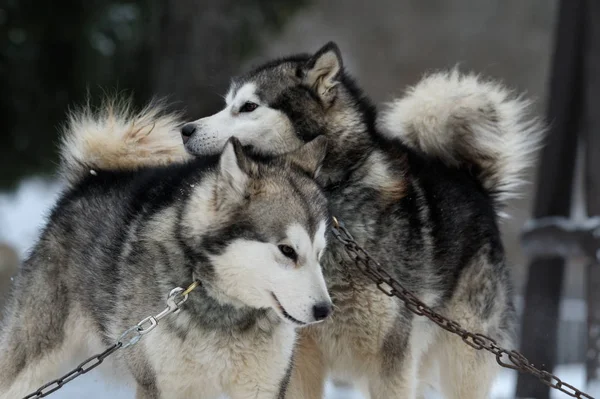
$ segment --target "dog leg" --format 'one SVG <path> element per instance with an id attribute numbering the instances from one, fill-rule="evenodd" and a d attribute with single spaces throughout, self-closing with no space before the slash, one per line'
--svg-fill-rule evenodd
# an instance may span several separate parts
<path id="1" fill-rule="evenodd" d="M 395 328 L 390 331 L 383 344 L 374 367 L 371 367 L 368 377 L 369 381 L 369 391 L 371 399 L 390 399 L 394 398 L 411 399 L 416 399 L 419 386 L 419 368 L 425 355 L 429 349 L 436 332 L 434 326 L 429 321 L 418 318 L 411 319 L 406 315 L 398 318 Z"/>
<path id="2" fill-rule="evenodd" d="M 277 390 L 273 390 L 271 387 L 267 388 L 259 386 L 252 391 L 235 391 L 231 392 L 230 397 L 232 399 L 278 399 L 278 394 Z"/>
<path id="3" fill-rule="evenodd" d="M 31 393 L 47 382 L 60 376 L 59 367 L 61 360 L 65 359 L 65 352 L 62 348 L 47 352 L 22 364 L 21 361 L 23 359 L 22 348 L 8 348 L 3 345 L 0 349 L 2 355 L 0 361 L 0 394 L 0 399 L 8 399 L 21 398 Z"/>
<path id="4" fill-rule="evenodd" d="M 417 378 L 417 366 L 414 360 L 407 356 L 399 367 L 394 367 L 394 372 L 389 372 L 392 370 L 379 370 L 378 375 L 370 375 L 368 386 L 371 399 L 415 399 L 416 397 L 418 383 Z"/>
<path id="5" fill-rule="evenodd" d="M 55 283 L 56 277 L 43 274 L 36 279 L 32 278 L 25 284 L 18 285 L 14 291 L 15 296 L 10 304 L 0 338 L 0 399 L 17 398 L 25 396 L 49 381 L 61 375 L 61 367 L 79 349 L 84 327 L 81 325 L 84 318 L 81 314 L 75 315 L 76 309 L 66 302 L 67 295 L 63 287 Z"/>
<path id="6" fill-rule="evenodd" d="M 500 346 L 511 347 L 515 315 L 507 296 L 511 293 L 507 284 L 508 276 L 504 276 L 504 280 L 498 277 L 493 270 L 501 266 L 490 261 L 484 249 L 481 257 L 475 258 L 474 262 L 464 269 L 451 300 L 447 302 L 445 316 L 455 321 L 468 331 L 480 332 L 495 339 Z M 483 350 L 477 350 L 465 344 L 460 337 L 447 331 L 440 331 L 436 341 L 435 356 L 439 359 L 441 391 L 447 399 L 479 399 L 488 397 L 494 380 L 500 368 L 496 361 L 495 356 Z"/>
<path id="7" fill-rule="evenodd" d="M 441 391 L 446 399 L 477 399 L 488 398 L 491 387 L 499 368 L 494 356 L 488 353 L 476 350 L 465 344 L 459 337 L 444 331 L 441 334 L 441 341 L 436 349 L 439 354 L 440 364 Z"/>
<path id="8" fill-rule="evenodd" d="M 386 352 L 385 347 L 379 355 L 375 365 L 369 369 L 368 376 L 368 391 L 371 399 L 416 399 L 418 384 L 417 372 L 418 370 L 418 358 L 413 357 L 408 347 L 402 355 L 397 352 Z M 398 343 L 406 342 L 406 339 Z"/>
<path id="9" fill-rule="evenodd" d="M 138 383 L 136 389 L 136 399 L 160 399 L 160 395 L 155 385 L 148 386 L 142 385 Z"/>
<path id="10" fill-rule="evenodd" d="M 322 399 L 324 395 L 326 376 L 326 369 L 324 357 L 314 337 L 308 331 L 304 329 L 299 331 L 299 338 L 296 346 L 294 358 L 294 364 L 290 381 L 285 399 Z"/>
<path id="11" fill-rule="evenodd" d="M 29 311 L 25 310 L 22 314 L 12 316 L 0 340 L 0 399 L 19 398 L 32 392 L 51 380 L 58 378 L 65 372 L 64 367 L 69 361 L 73 360 L 75 354 L 81 347 L 81 337 L 75 324 L 74 317 L 69 317 L 70 320 L 54 320 L 55 325 L 44 323 L 37 325 L 40 319 L 32 318 Z"/>

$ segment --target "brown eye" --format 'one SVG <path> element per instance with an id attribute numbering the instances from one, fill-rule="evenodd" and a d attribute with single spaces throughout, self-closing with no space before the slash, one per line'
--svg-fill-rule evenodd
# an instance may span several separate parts
<path id="1" fill-rule="evenodd" d="M 247 103 L 243 104 L 239 111 L 241 113 L 246 113 L 254 111 L 259 106 L 255 103 L 251 102 L 245 102 Z"/>
<path id="2" fill-rule="evenodd" d="M 287 257 L 295 261 L 297 260 L 297 256 L 296 252 L 291 246 L 285 245 L 278 245 L 278 247 L 282 254 Z"/>

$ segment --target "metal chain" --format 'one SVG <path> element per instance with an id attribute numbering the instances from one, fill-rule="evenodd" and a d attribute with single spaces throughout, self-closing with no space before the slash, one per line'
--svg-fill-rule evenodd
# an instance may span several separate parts
<path id="1" fill-rule="evenodd" d="M 83 374 L 84 374 L 93 369 L 102 363 L 104 359 L 111 355 L 122 347 L 122 342 L 117 342 L 100 354 L 91 357 L 83 362 L 70 372 L 65 375 L 42 386 L 34 392 L 26 396 L 24 399 L 37 398 L 42 398 L 49 395 L 63 387 L 64 385 Z"/>
<path id="2" fill-rule="evenodd" d="M 23 399 L 43 398 L 60 389 L 67 383 L 97 367 L 108 357 L 116 352 L 120 349 L 124 349 L 137 343 L 143 336 L 151 331 L 158 325 L 159 321 L 168 315 L 178 313 L 182 304 L 188 299 L 188 294 L 200 285 L 199 281 L 195 281 L 186 289 L 178 287 L 171 290 L 166 301 L 168 306 L 157 315 L 146 317 L 134 326 L 122 333 L 117 341 L 103 352 L 89 358 L 65 375 L 42 386 L 34 392 L 24 397 Z"/>
<path id="3" fill-rule="evenodd" d="M 396 280 L 363 248 L 356 241 L 343 224 L 334 217 L 332 230 L 335 238 L 343 244 L 346 250 L 353 259 L 357 268 L 372 280 L 383 293 L 390 297 L 396 297 L 403 301 L 408 309 L 416 315 L 426 317 L 442 328 L 461 337 L 464 343 L 478 350 L 485 350 L 495 355 L 497 361 L 500 366 L 535 376 L 543 383 L 572 397 L 594 399 L 594 398 L 562 380 L 549 372 L 536 368 L 524 355 L 515 350 L 508 350 L 498 345 L 495 340 L 482 334 L 470 332 L 461 327 L 459 323 L 449 319 L 434 311 L 404 287 Z"/>

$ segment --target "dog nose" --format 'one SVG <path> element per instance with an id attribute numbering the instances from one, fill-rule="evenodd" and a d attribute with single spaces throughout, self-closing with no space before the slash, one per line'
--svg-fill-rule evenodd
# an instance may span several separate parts
<path id="1" fill-rule="evenodd" d="M 315 320 L 318 321 L 324 320 L 326 318 L 330 315 L 332 310 L 332 306 L 331 303 L 327 302 L 323 302 L 313 306 L 313 315 Z"/>
<path id="2" fill-rule="evenodd" d="M 182 127 L 181 132 L 184 143 L 186 143 L 196 130 L 196 125 L 191 123 L 188 123 Z"/>

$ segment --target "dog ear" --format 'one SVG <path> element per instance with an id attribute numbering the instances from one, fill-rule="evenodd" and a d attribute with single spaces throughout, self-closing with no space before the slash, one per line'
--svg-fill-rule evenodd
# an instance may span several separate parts
<path id="1" fill-rule="evenodd" d="M 217 204 L 219 205 L 227 200 L 237 200 L 245 196 L 251 176 L 252 168 L 251 161 L 244 152 L 242 145 L 237 138 L 231 137 L 227 142 L 221 155 L 219 161 L 219 167 L 217 181 Z"/>
<path id="2" fill-rule="evenodd" d="M 319 96 L 324 102 L 329 103 L 336 97 L 336 87 L 339 82 L 339 78 L 342 72 L 343 64 L 340 50 L 334 42 L 329 42 L 316 52 L 304 66 L 303 75 L 303 81 L 315 90 Z"/>
<path id="3" fill-rule="evenodd" d="M 311 177 L 316 178 L 318 175 L 327 152 L 327 138 L 322 134 L 306 144 L 299 149 L 288 154 L 287 156 L 290 162 L 299 167 L 310 175 Z"/>

